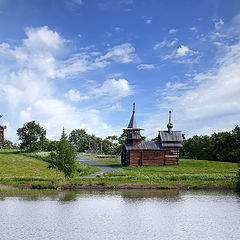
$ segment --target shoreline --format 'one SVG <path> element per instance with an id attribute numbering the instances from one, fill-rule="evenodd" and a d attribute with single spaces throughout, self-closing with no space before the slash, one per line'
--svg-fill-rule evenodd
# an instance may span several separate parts
<path id="1" fill-rule="evenodd" d="M 50 187 L 42 186 L 37 186 L 31 185 L 25 186 L 19 187 L 21 186 L 8 185 L 0 184 L 0 190 L 8 189 L 29 190 L 57 190 L 55 191 L 71 190 L 75 191 L 80 190 L 187 190 L 185 191 L 192 190 L 225 190 L 234 191 L 235 189 L 234 187 L 228 186 L 210 186 L 212 185 L 207 186 L 203 186 L 181 185 L 176 185 L 162 186 L 155 184 L 134 184 L 136 185 L 128 184 L 112 185 L 104 186 L 96 184 L 97 185 L 84 184 L 86 185 L 74 185 L 66 183 L 64 184 L 58 185 Z"/>

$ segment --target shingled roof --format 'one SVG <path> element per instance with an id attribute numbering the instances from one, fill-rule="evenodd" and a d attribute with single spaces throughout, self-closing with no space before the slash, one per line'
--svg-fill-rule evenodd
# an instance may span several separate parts
<path id="1" fill-rule="evenodd" d="M 182 140 L 183 142 L 181 131 L 171 131 L 169 134 L 169 131 L 159 131 L 159 137 L 163 147 L 182 147 Z"/>
<path id="2" fill-rule="evenodd" d="M 133 103 L 133 109 L 131 118 L 127 128 L 123 128 L 126 130 L 143 130 L 142 128 L 138 128 L 136 123 L 135 116 L 135 103 Z"/>
<path id="3" fill-rule="evenodd" d="M 127 150 L 161 150 L 163 149 L 160 141 L 143 141 L 138 145 L 132 145 L 126 142 L 124 143 L 124 147 L 125 146 Z"/>

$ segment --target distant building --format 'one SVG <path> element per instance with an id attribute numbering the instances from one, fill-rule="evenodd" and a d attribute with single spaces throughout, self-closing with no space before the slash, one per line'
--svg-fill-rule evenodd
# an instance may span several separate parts
<path id="1" fill-rule="evenodd" d="M 156 141 L 141 141 L 140 131 L 144 129 L 142 129 L 137 127 L 135 119 L 135 103 L 133 106 L 133 111 L 128 127 L 123 129 L 127 131 L 127 137 L 123 145 L 121 155 L 121 161 L 123 166 L 152 166 L 175 165 L 179 165 L 179 150 L 182 145 L 182 140 L 183 142 L 181 131 L 172 131 L 173 125 L 171 122 L 171 111 L 169 111 L 169 122 L 167 125 L 168 131 L 159 131 L 158 140 Z"/>
<path id="2" fill-rule="evenodd" d="M 1 150 L 4 146 L 4 129 L 7 127 L 0 125 L 0 148 Z"/>

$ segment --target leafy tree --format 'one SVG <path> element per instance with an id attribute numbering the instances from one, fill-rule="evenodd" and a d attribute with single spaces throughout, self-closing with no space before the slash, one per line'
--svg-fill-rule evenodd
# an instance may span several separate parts
<path id="1" fill-rule="evenodd" d="M 105 138 L 102 142 L 103 153 L 104 152 L 106 154 L 112 154 L 113 150 L 113 143 L 110 141 L 106 139 Z"/>
<path id="2" fill-rule="evenodd" d="M 18 149 L 18 148 L 16 144 L 13 144 L 13 142 L 9 140 L 4 139 L 4 149 Z"/>
<path id="3" fill-rule="evenodd" d="M 112 142 L 113 144 L 114 141 L 118 141 L 118 137 L 115 135 L 111 136 L 106 137 L 106 140 L 108 140 Z"/>
<path id="4" fill-rule="evenodd" d="M 56 152 L 51 152 L 48 160 L 49 164 L 48 168 L 55 169 L 55 168 L 62 172 L 63 174 L 63 183 L 65 179 L 65 177 L 70 178 L 74 175 L 76 168 L 76 154 L 74 148 L 68 140 L 67 135 L 65 132 L 64 127 L 62 133 Z"/>
<path id="5" fill-rule="evenodd" d="M 24 149 L 30 152 L 38 150 L 40 147 L 45 138 L 46 132 L 39 124 L 35 123 L 35 121 L 32 121 L 25 124 L 24 124 L 22 128 L 18 128 L 17 133 L 18 136 L 20 141 L 21 141 L 20 145 L 20 149 Z"/>
<path id="6" fill-rule="evenodd" d="M 48 146 L 48 151 L 56 151 L 58 147 L 59 141 L 53 140 L 52 142 L 51 140 Z"/>
<path id="7" fill-rule="evenodd" d="M 88 140 L 90 137 L 90 135 L 86 133 L 87 132 L 83 129 L 75 129 L 70 133 L 69 138 L 70 143 L 74 146 L 75 150 L 79 152 L 83 152 L 88 149 Z"/>
<path id="8" fill-rule="evenodd" d="M 203 159 L 219 161 L 236 162 L 240 162 L 240 127 L 236 126 L 232 131 L 228 132 L 223 132 L 215 133 L 210 136 L 194 136 L 188 139 L 183 141 L 183 147 L 181 151 L 181 157 L 197 159 Z"/>

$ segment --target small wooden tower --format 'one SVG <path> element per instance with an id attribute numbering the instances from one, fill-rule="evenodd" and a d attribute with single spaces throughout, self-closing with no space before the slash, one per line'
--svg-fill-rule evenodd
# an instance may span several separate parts
<path id="1" fill-rule="evenodd" d="M 121 161 L 123 166 L 127 166 L 131 164 L 130 161 L 130 153 L 129 149 L 133 148 L 137 148 L 141 143 L 141 138 L 140 131 L 145 129 L 139 128 L 138 128 L 136 123 L 135 116 L 135 103 L 133 103 L 133 109 L 131 118 L 127 128 L 122 129 L 126 131 L 127 131 L 127 137 L 123 145 L 122 153 L 121 157 Z"/>
<path id="2" fill-rule="evenodd" d="M 140 144 L 141 142 L 141 138 L 140 131 L 145 129 L 139 128 L 138 128 L 136 123 L 135 116 L 135 103 L 133 103 L 133 109 L 131 118 L 127 128 L 123 129 L 127 131 L 127 137 L 126 141 L 129 145 L 134 146 L 136 146 Z"/>

